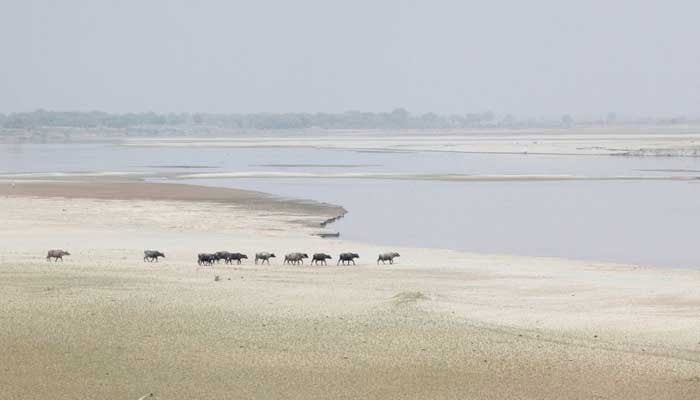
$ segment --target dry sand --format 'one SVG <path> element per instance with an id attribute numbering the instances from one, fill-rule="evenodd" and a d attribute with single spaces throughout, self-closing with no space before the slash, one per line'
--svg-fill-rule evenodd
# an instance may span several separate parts
<path id="1" fill-rule="evenodd" d="M 256 193 L 171 185 L 165 186 L 115 182 L 0 185 L 0 348 L 0 399 L 136 399 L 153 392 L 156 399 L 196 399 L 267 398 L 292 399 L 366 398 L 387 399 L 700 399 L 700 272 L 679 271 L 554 259 L 470 254 L 443 250 L 383 247 L 314 237 L 319 222 L 341 209 L 310 203 L 285 203 Z M 279 257 L 269 266 L 254 265 L 250 259 L 242 265 L 196 268 L 196 253 L 217 250 L 241 251 L 251 256 L 255 251 L 340 253 L 351 249 L 362 255 L 357 267 L 284 267 Z M 43 260 L 47 248 L 67 248 L 72 254 L 62 264 Z M 376 254 L 390 249 L 402 253 L 396 265 L 376 266 Z M 157 264 L 141 261 L 145 247 L 163 250 L 168 257 Z"/>

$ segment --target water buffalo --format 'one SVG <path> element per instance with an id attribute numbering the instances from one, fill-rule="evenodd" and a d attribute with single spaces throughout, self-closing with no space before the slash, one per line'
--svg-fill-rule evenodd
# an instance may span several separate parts
<path id="1" fill-rule="evenodd" d="M 158 262 L 158 258 L 161 257 L 165 257 L 165 254 L 159 251 L 153 250 L 145 250 L 144 253 L 144 262 L 154 262 L 152 261 Z"/>
<path id="2" fill-rule="evenodd" d="M 349 253 L 341 253 L 338 260 L 337 265 L 343 264 L 344 265 L 348 265 L 351 261 L 353 265 L 357 265 L 356 264 L 354 260 L 355 258 L 359 258 L 359 255 L 356 253 L 351 253 L 347 252 Z"/>
<path id="3" fill-rule="evenodd" d="M 393 259 L 396 257 L 400 257 L 400 254 L 395 252 L 389 252 L 385 253 L 379 254 L 377 261 L 377 265 L 381 261 L 384 265 L 387 260 L 391 263 L 389 264 L 393 264 Z"/>
<path id="4" fill-rule="evenodd" d="M 202 266 L 203 265 L 207 265 L 211 266 L 217 259 L 217 258 L 216 254 L 213 254 L 201 253 L 199 254 L 198 255 L 198 265 Z"/>
<path id="5" fill-rule="evenodd" d="M 226 260 L 230 255 L 231 253 L 227 251 L 220 251 L 213 254 L 214 256 L 214 262 L 215 260 L 218 264 L 221 260 Z"/>
<path id="6" fill-rule="evenodd" d="M 255 264 L 257 264 L 258 260 L 262 260 L 261 263 L 264 263 L 266 260 L 269 265 L 270 263 L 269 258 L 274 258 L 276 257 L 274 253 L 264 252 L 259 252 L 261 253 L 256 253 L 255 258 Z"/>
<path id="7" fill-rule="evenodd" d="M 248 259 L 247 255 L 240 253 L 235 252 L 237 253 L 229 253 L 225 259 L 225 263 L 229 264 L 230 263 L 232 264 L 235 260 L 240 266 L 242 258 L 243 259 Z"/>
<path id="8" fill-rule="evenodd" d="M 292 253 L 285 255 L 285 259 L 283 263 L 285 264 L 289 263 L 290 264 L 296 265 L 300 263 L 303 264 L 303 259 L 308 258 L 308 255 L 305 253 L 294 252 L 296 253 Z"/>
<path id="9" fill-rule="evenodd" d="M 311 263 L 313 266 L 313 264 L 317 265 L 320 263 L 323 265 L 327 265 L 326 260 L 329 259 L 333 259 L 330 255 L 322 253 L 317 253 L 313 254 Z"/>
<path id="10" fill-rule="evenodd" d="M 55 249 L 53 249 L 48 251 L 46 258 L 47 261 L 50 261 L 52 257 L 56 262 L 60 259 L 62 262 L 63 260 L 63 256 L 67 256 L 71 254 L 67 251 Z"/>

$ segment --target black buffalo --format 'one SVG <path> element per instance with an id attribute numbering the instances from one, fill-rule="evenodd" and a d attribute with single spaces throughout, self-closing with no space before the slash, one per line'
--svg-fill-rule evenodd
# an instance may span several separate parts
<path id="1" fill-rule="evenodd" d="M 205 253 L 202 253 L 198 254 L 198 265 L 203 266 L 203 265 L 207 265 L 211 266 L 218 259 L 216 254 Z"/>
<path id="2" fill-rule="evenodd" d="M 241 264 L 241 260 L 244 259 L 248 259 L 247 255 L 241 253 L 235 252 L 233 253 L 228 253 L 225 259 L 225 263 L 230 264 L 232 264 L 236 260 L 237 264 Z"/>
<path id="3" fill-rule="evenodd" d="M 214 257 L 214 261 L 219 262 L 222 260 L 226 261 L 226 260 L 231 254 L 230 252 L 226 251 L 218 251 L 220 252 L 213 253 Z"/>
<path id="4" fill-rule="evenodd" d="M 343 264 L 344 265 L 349 265 L 350 261 L 354 265 L 356 265 L 355 260 L 355 259 L 360 257 L 357 253 L 353 253 L 347 252 L 349 253 L 340 253 L 337 265 Z"/>
<path id="5" fill-rule="evenodd" d="M 158 258 L 160 257 L 164 257 L 165 259 L 165 254 L 159 251 L 153 250 L 145 250 L 144 253 L 144 262 L 154 262 L 152 261 L 158 262 Z"/>
<path id="6" fill-rule="evenodd" d="M 304 253 L 294 252 L 296 253 L 292 253 L 285 255 L 285 259 L 283 263 L 285 264 L 289 263 L 295 265 L 299 264 L 303 264 L 303 259 L 308 258 L 308 254 Z"/>
<path id="7" fill-rule="evenodd" d="M 333 257 L 329 255 L 324 253 L 315 253 L 314 255 L 313 253 L 311 264 L 313 264 L 318 265 L 319 263 L 323 265 L 327 265 L 326 260 L 331 259 Z"/>
<path id="8" fill-rule="evenodd" d="M 256 253 L 255 258 L 255 264 L 257 264 L 258 260 L 262 260 L 261 263 L 264 263 L 266 260 L 268 264 L 270 263 L 269 259 L 271 258 L 275 258 L 276 257 L 274 253 L 264 252 L 259 252 L 261 253 Z"/>

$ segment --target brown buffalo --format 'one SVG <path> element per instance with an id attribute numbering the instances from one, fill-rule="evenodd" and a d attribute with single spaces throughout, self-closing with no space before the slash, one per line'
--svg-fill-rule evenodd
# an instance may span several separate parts
<path id="1" fill-rule="evenodd" d="M 54 250 L 49 250 L 46 257 L 46 260 L 49 261 L 53 258 L 56 263 L 59 259 L 63 262 L 63 256 L 67 256 L 71 254 L 67 251 L 62 250 L 58 249 L 52 249 Z"/>

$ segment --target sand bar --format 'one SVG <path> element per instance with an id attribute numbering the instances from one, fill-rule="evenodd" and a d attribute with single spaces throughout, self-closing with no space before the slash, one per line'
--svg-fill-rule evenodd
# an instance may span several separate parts
<path id="1" fill-rule="evenodd" d="M 665 175 L 661 176 L 626 176 L 622 175 L 606 176 L 590 176 L 559 174 L 511 174 L 489 175 L 476 175 L 452 173 L 448 174 L 442 173 L 438 174 L 394 173 L 374 173 L 370 172 L 356 173 L 321 173 L 299 172 L 220 172 L 185 174 L 174 176 L 175 179 L 231 179 L 252 178 L 263 179 L 267 178 L 282 179 L 365 179 L 388 180 L 436 181 L 449 182 L 520 182 L 565 181 L 690 181 L 698 179 L 698 177 L 692 176 Z"/>
<path id="2" fill-rule="evenodd" d="M 381 131 L 341 131 L 313 132 L 303 135 L 291 135 L 283 133 L 264 134 L 244 134 L 222 137 L 145 138 L 129 139 L 122 142 L 123 146 L 154 147 L 207 147 L 226 148 L 271 147 L 287 148 L 302 147 L 367 151 L 408 152 L 423 151 L 506 154 L 583 155 L 651 156 L 678 156 L 695 157 L 700 156 L 700 133 L 695 130 L 682 131 L 665 131 L 661 128 L 648 131 L 612 128 L 599 130 L 576 129 L 568 130 L 541 130 L 479 131 L 438 131 L 428 134 L 424 131 L 414 133 L 403 131 L 394 133 Z"/>
<path id="3" fill-rule="evenodd" d="M 274 211 L 307 216 L 315 216 L 321 222 L 344 215 L 345 211 L 342 207 L 313 201 L 283 199 L 263 193 L 249 190 L 207 187 L 193 185 L 131 181 L 44 181 L 34 182 L 29 180 L 18 182 L 0 182 L 0 196 L 31 197 L 57 197 L 69 199 L 89 198 L 94 199 L 129 200 L 155 200 L 218 203 L 230 204 L 252 210 Z"/>

